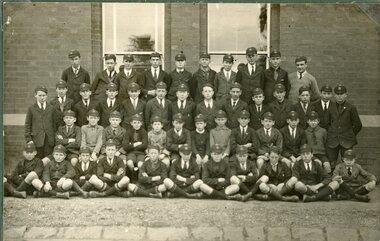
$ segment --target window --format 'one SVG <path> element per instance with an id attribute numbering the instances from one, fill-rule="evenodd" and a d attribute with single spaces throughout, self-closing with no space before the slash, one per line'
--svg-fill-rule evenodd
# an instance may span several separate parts
<path id="1" fill-rule="evenodd" d="M 133 54 L 135 57 L 135 68 L 143 68 L 149 65 L 149 56 L 152 52 L 156 51 L 162 54 L 164 50 L 164 4 L 123 3 L 103 3 L 103 54 L 116 54 L 118 66 L 122 65 L 122 59 L 124 54 Z"/>
<path id="2" fill-rule="evenodd" d="M 270 46 L 269 42 L 270 24 L 269 16 L 270 16 L 270 4 L 235 4 L 231 3 L 227 4 L 221 3 L 223 4 L 208 4 L 208 51 L 212 59 L 211 67 L 218 72 L 222 66 L 223 55 L 228 53 L 233 55 L 235 59 L 235 63 L 239 63 L 246 62 L 245 53 L 247 47 L 256 47 L 260 58 L 258 62 L 259 64 L 266 65 Z M 237 64 L 234 64 L 233 71 L 237 71 Z"/>

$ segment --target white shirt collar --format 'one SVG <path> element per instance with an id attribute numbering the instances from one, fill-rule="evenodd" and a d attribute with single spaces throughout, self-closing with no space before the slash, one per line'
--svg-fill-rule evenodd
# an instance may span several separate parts
<path id="1" fill-rule="evenodd" d="M 179 131 L 178 131 L 174 128 L 175 133 L 179 136 L 181 136 L 182 132 L 183 129 L 182 129 Z"/>
<path id="2" fill-rule="evenodd" d="M 321 100 L 322 107 L 324 108 L 325 102 L 327 106 L 328 109 L 330 101 L 330 100 L 326 102 L 325 101 Z"/>
<path id="3" fill-rule="evenodd" d="M 185 162 L 182 158 L 181 161 L 181 167 L 182 169 L 186 167 L 185 164 L 186 164 L 186 160 Z M 187 162 L 188 164 L 187 164 L 189 168 L 189 163 L 190 162 Z"/>
<path id="4" fill-rule="evenodd" d="M 58 97 L 58 101 L 61 103 L 64 103 L 66 99 L 66 96 L 62 97 Z M 60 101 L 62 98 L 62 102 Z"/>
<path id="5" fill-rule="evenodd" d="M 134 99 L 130 97 L 131 102 L 133 105 L 134 101 L 137 101 L 138 103 L 138 98 Z"/>
<path id="6" fill-rule="evenodd" d="M 302 71 L 302 77 L 304 77 L 307 72 L 306 69 L 303 73 Z M 300 72 L 297 71 L 297 75 L 299 79 L 300 77 Z"/>
<path id="7" fill-rule="evenodd" d="M 42 103 L 42 104 L 39 102 L 37 102 L 38 105 L 40 109 L 43 107 L 43 109 L 46 109 L 46 102 Z"/>
<path id="8" fill-rule="evenodd" d="M 304 162 L 305 169 L 307 170 L 308 169 L 308 165 L 309 165 L 311 170 L 312 166 L 312 162 L 311 161 L 308 163 Z"/>
<path id="9" fill-rule="evenodd" d="M 264 133 L 267 132 L 268 132 L 269 136 L 271 133 L 272 128 L 268 129 L 264 128 Z"/>
<path id="10" fill-rule="evenodd" d="M 112 99 L 107 98 L 107 104 L 110 105 L 111 101 L 113 105 L 115 101 L 115 99 L 111 100 Z"/>
<path id="11" fill-rule="evenodd" d="M 125 75 L 128 75 L 126 76 L 131 75 L 132 69 L 129 70 L 125 69 L 124 70 Z"/>
<path id="12" fill-rule="evenodd" d="M 207 107 L 209 103 L 211 108 L 213 107 L 213 99 L 212 99 L 209 101 L 208 102 L 205 98 L 204 101 L 206 107 Z"/>
<path id="13" fill-rule="evenodd" d="M 235 101 L 237 106 L 237 103 L 238 105 L 239 99 L 235 100 L 234 100 L 231 98 L 231 103 L 232 107 Z"/>
<path id="14" fill-rule="evenodd" d="M 110 71 L 107 69 L 106 68 L 107 76 L 111 75 L 110 74 Z M 111 77 L 115 75 L 116 73 L 115 69 L 114 71 L 113 69 Z"/>
<path id="15" fill-rule="evenodd" d="M 78 66 L 77 71 L 78 69 L 78 74 L 80 70 L 80 68 L 81 66 Z M 73 72 L 75 73 L 75 69 L 76 70 L 72 65 Z"/>
<path id="16" fill-rule="evenodd" d="M 248 126 L 242 127 L 240 124 L 239 126 L 242 133 L 243 129 L 245 133 L 246 133 Z"/>
<path id="17" fill-rule="evenodd" d="M 181 100 L 178 99 L 177 104 L 178 104 L 178 108 L 181 108 Z M 186 104 L 186 100 L 183 100 L 183 105 L 185 108 Z"/>
<path id="18" fill-rule="evenodd" d="M 160 104 L 165 104 L 165 98 L 161 99 L 160 100 L 157 96 L 156 98 L 159 104 L 162 103 Z"/>
<path id="19" fill-rule="evenodd" d="M 82 101 L 85 106 L 87 101 L 88 105 L 90 104 L 90 99 L 84 100 L 83 98 Z"/>
<path id="20" fill-rule="evenodd" d="M 288 124 L 288 128 L 291 134 L 292 134 L 292 132 L 293 128 L 289 125 Z M 294 128 L 295 132 L 297 131 L 297 127 Z"/>
<path id="21" fill-rule="evenodd" d="M 151 72 L 154 77 L 154 72 L 157 71 L 157 77 L 159 75 L 160 69 L 159 67 L 155 68 L 151 66 Z"/>
<path id="22" fill-rule="evenodd" d="M 205 129 L 202 129 L 204 130 L 200 132 L 200 130 L 199 132 L 197 128 L 196 131 L 196 132 L 200 134 L 203 134 L 205 131 Z"/>
<path id="23" fill-rule="evenodd" d="M 87 170 L 89 165 L 89 162 L 85 163 L 86 162 L 82 162 L 82 170 Z"/>

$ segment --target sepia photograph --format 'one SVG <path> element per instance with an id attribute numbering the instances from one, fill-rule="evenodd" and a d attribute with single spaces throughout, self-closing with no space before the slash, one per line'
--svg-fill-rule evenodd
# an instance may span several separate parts
<path id="1" fill-rule="evenodd" d="M 11 241 L 125 240 L 132 241 L 380 241 L 380 3 L 221 3 L 54 2 L 4 2 L 2 6 L 3 103 L 3 153 L 2 240 Z"/>

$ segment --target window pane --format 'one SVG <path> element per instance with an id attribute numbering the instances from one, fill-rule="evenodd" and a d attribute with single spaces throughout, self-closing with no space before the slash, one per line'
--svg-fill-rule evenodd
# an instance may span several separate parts
<path id="1" fill-rule="evenodd" d="M 210 66 L 214 71 L 219 72 L 223 66 L 223 55 L 215 55 L 211 54 L 211 61 Z M 247 63 L 246 56 L 241 54 L 242 55 L 233 55 L 235 61 L 233 67 L 232 65 L 232 70 L 236 72 L 239 64 L 245 64 Z M 258 58 L 257 64 L 263 66 L 265 69 L 266 67 L 267 58 L 266 55 L 259 55 L 259 60 Z"/>
<path id="2" fill-rule="evenodd" d="M 252 46 L 256 47 L 260 51 L 267 51 L 267 4 L 208 4 L 208 26 L 209 52 L 243 53 L 247 47 Z"/>

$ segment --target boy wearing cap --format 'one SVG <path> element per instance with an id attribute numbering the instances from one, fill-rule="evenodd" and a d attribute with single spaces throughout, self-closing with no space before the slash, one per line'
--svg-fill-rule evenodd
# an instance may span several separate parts
<path id="1" fill-rule="evenodd" d="M 290 87 L 288 99 L 292 104 L 296 104 L 298 101 L 298 95 L 299 97 L 298 91 L 301 86 L 305 86 L 309 88 L 311 91 L 311 100 L 314 101 L 318 99 L 320 94 L 319 89 L 317 82 L 317 81 L 314 76 L 313 76 L 306 70 L 307 68 L 307 59 L 304 55 L 295 59 L 295 63 L 297 70 L 297 71 L 290 74 L 289 73 L 289 78 L 291 89 Z"/>
<path id="2" fill-rule="evenodd" d="M 313 107 L 312 106 L 310 102 L 310 98 L 311 92 L 309 88 L 305 86 L 301 86 L 299 90 L 299 101 L 297 104 L 293 105 L 293 110 L 297 112 L 299 117 L 299 125 L 302 129 L 306 129 L 307 127 L 307 117 L 308 115 L 311 111 Z"/>
<path id="3" fill-rule="evenodd" d="M 274 99 L 273 93 L 275 84 L 280 83 L 284 85 L 285 87 L 286 92 L 288 95 L 290 88 L 290 86 L 288 78 L 288 72 L 284 70 L 280 67 L 281 63 L 281 52 L 276 49 L 275 49 L 270 52 L 270 56 L 269 60 L 270 66 L 269 68 L 263 71 L 263 82 L 262 87 L 264 92 L 265 98 L 263 103 L 268 104 L 275 100 Z M 288 98 L 287 94 L 285 97 Z"/>
<path id="4" fill-rule="evenodd" d="M 253 97 L 252 95 L 253 104 L 249 105 L 248 109 L 250 113 L 250 121 L 249 126 L 255 130 L 257 130 L 261 128 L 262 127 L 262 123 L 261 122 L 263 118 L 264 113 L 265 113 L 269 111 L 269 107 L 265 104 L 263 104 L 264 99 L 265 99 L 263 90 L 259 88 L 255 88 L 253 91 Z"/>
<path id="5" fill-rule="evenodd" d="M 67 152 L 67 160 L 69 160 L 74 167 L 77 164 L 78 160 L 79 149 L 81 144 L 81 128 L 76 125 L 75 126 L 76 118 L 75 112 L 71 110 L 64 111 L 64 116 L 63 118 L 65 125 L 59 127 L 56 133 L 55 138 L 56 145 L 61 144 L 66 148 Z"/>
<path id="6" fill-rule="evenodd" d="M 236 82 L 236 72 L 232 71 L 231 69 L 233 65 L 234 61 L 233 55 L 227 54 L 223 56 L 223 66 L 220 71 L 220 72 L 216 74 L 215 79 L 213 85 L 215 90 L 215 94 L 216 100 L 220 105 L 226 101 L 229 94 L 231 85 Z"/>
<path id="7" fill-rule="evenodd" d="M 32 193 L 35 187 L 39 188 L 40 179 L 42 176 L 44 166 L 42 162 L 39 158 L 36 158 L 37 152 L 34 144 L 26 144 L 22 153 L 23 154 L 23 158 L 12 171 L 11 176 L 6 178 L 6 182 L 3 183 L 5 196 L 11 196 L 21 198 L 26 198 L 26 195 Z"/>
<path id="8" fill-rule="evenodd" d="M 233 83 L 230 87 L 230 97 L 222 104 L 221 109 L 226 112 L 227 117 L 227 121 L 226 126 L 231 129 L 235 128 L 239 126 L 238 118 L 240 113 L 244 110 L 248 109 L 247 103 L 240 99 L 241 93 L 242 93 L 241 86 L 239 83 Z"/>
<path id="9" fill-rule="evenodd" d="M 292 170 L 293 172 L 292 176 L 286 184 L 290 188 L 294 188 L 295 191 L 303 196 L 303 202 L 309 202 L 321 200 L 330 200 L 329 194 L 330 195 L 340 187 L 337 181 L 332 181 L 330 176 L 326 172 L 322 166 L 317 162 L 313 160 L 312 149 L 306 144 L 301 146 L 300 150 L 301 154 L 301 160 L 295 163 Z"/>
<path id="10" fill-rule="evenodd" d="M 176 68 L 170 73 L 170 78 L 171 82 L 168 86 L 169 91 L 168 92 L 168 96 L 167 98 L 172 101 L 176 101 L 176 96 L 175 94 L 177 90 L 177 87 L 181 84 L 185 84 L 189 87 L 190 81 L 191 83 L 192 74 L 188 71 L 185 69 L 186 63 L 186 58 L 182 51 L 180 53 L 175 56 L 175 64 Z"/>
<path id="11" fill-rule="evenodd" d="M 196 111 L 196 115 L 201 114 L 203 114 L 207 123 L 206 128 L 208 131 L 214 128 L 215 128 L 216 124 L 214 121 L 215 117 L 217 111 L 221 109 L 220 105 L 214 100 L 213 99 L 214 92 L 213 87 L 211 84 L 205 84 L 203 87 L 202 92 L 204 99 L 204 100 L 197 104 Z"/>
<path id="12" fill-rule="evenodd" d="M 170 78 L 169 74 L 162 69 L 161 62 L 162 62 L 160 53 L 155 52 L 150 55 L 150 61 L 151 67 L 146 70 L 143 74 L 143 85 L 142 94 L 144 97 L 146 101 L 148 101 L 156 96 L 156 84 L 160 82 L 164 82 L 167 85 L 171 84 L 170 83 Z"/>
<path id="13" fill-rule="evenodd" d="M 293 108 L 290 102 L 286 99 L 285 100 L 285 95 L 286 93 L 284 85 L 280 84 L 275 84 L 275 89 L 273 94 L 275 98 L 273 102 L 269 104 L 269 108 L 270 112 L 274 114 L 275 126 L 275 128 L 280 129 L 287 125 L 286 124 L 287 115 L 292 109 Z"/>
<path id="14" fill-rule="evenodd" d="M 343 156 L 343 163 L 338 164 L 334 170 L 333 175 L 333 180 L 339 181 L 339 188 L 337 191 L 337 199 L 342 200 L 357 199 L 355 200 L 366 202 L 371 201 L 367 194 L 375 189 L 377 180 L 374 175 L 364 170 L 360 165 L 355 163 L 356 161 L 356 153 L 350 149 L 346 150 Z"/>
<path id="15" fill-rule="evenodd" d="M 318 113 L 319 118 L 320 122 L 319 123 L 320 127 L 321 127 L 327 130 L 330 124 L 329 115 L 329 110 L 331 105 L 333 105 L 332 100 L 332 87 L 328 85 L 325 85 L 321 87 L 321 89 L 320 100 L 316 100 L 316 101 L 312 103 L 312 109 Z"/>
<path id="16" fill-rule="evenodd" d="M 257 49 L 253 47 L 249 47 L 246 51 L 246 58 L 248 62 L 247 64 L 241 66 L 238 70 L 236 78 L 236 82 L 240 83 L 242 87 L 242 92 L 241 99 L 249 104 L 252 98 L 252 93 L 255 88 L 262 88 L 263 78 L 263 68 L 257 64 L 258 58 L 259 60 L 257 53 Z"/>
<path id="17" fill-rule="evenodd" d="M 102 71 L 97 73 L 91 85 L 91 92 L 93 93 L 93 97 L 95 101 L 100 102 L 108 97 L 106 95 L 107 86 L 111 83 L 113 83 L 115 78 L 117 74 L 115 68 L 116 64 L 116 56 L 113 54 L 106 54 L 104 59 L 105 61 L 106 69 Z"/>
<path id="18" fill-rule="evenodd" d="M 170 129 L 171 125 L 171 119 L 172 115 L 171 106 L 171 101 L 165 98 L 165 97 L 167 93 L 167 85 L 163 82 L 159 82 L 156 86 L 156 97 L 148 101 L 145 111 L 145 119 L 147 127 L 149 127 L 147 123 L 151 123 L 151 119 L 155 116 L 159 116 L 161 119 L 163 123 L 163 128 L 166 132 Z"/>
<path id="19" fill-rule="evenodd" d="M 73 182 L 74 185 L 79 185 L 80 188 L 85 192 L 90 192 L 93 187 L 91 183 L 89 181 L 92 175 L 96 175 L 97 173 L 97 164 L 94 162 L 90 162 L 91 150 L 87 147 L 82 147 L 79 151 L 79 159 L 80 163 L 74 167 L 75 172 L 75 176 Z M 89 195 L 85 193 L 81 193 L 85 198 Z M 75 195 L 74 193 L 70 194 L 70 196 Z"/>
<path id="20" fill-rule="evenodd" d="M 324 168 L 327 173 L 331 173 L 331 166 L 329 160 L 326 155 L 326 150 L 327 132 L 325 129 L 319 126 L 319 120 L 318 113 L 312 110 L 308 116 L 308 127 L 305 131 L 305 135 L 306 137 L 307 143 L 311 148 L 313 151 L 313 155 L 316 159 L 315 160 L 320 162 Z"/>
<path id="21" fill-rule="evenodd" d="M 172 115 L 174 115 L 178 113 L 181 113 L 184 118 L 184 123 L 185 121 L 184 127 L 189 130 L 191 131 L 195 129 L 194 125 L 194 121 L 195 106 L 194 102 L 188 99 L 189 94 L 189 90 L 187 86 L 188 85 L 182 84 L 178 86 L 176 94 L 177 98 L 177 100 L 172 102 L 171 105 L 171 109 Z"/>
<path id="22" fill-rule="evenodd" d="M 216 113 L 215 117 L 215 121 L 217 125 L 215 128 L 210 131 L 210 146 L 217 144 L 223 149 L 223 153 L 222 158 L 228 160 L 230 153 L 231 133 L 231 129 L 227 128 L 226 126 L 227 118 L 226 114 L 223 110 L 220 110 Z"/>
<path id="23" fill-rule="evenodd" d="M 125 99 L 122 103 L 123 119 L 122 126 L 127 130 L 132 127 L 130 126 L 132 116 L 136 115 L 140 115 L 144 124 L 144 113 L 146 104 L 145 101 L 141 100 L 139 96 L 141 92 L 140 86 L 136 83 L 133 82 L 128 85 L 128 95 L 129 97 Z M 144 127 L 145 129 L 145 124 Z"/>
<path id="24" fill-rule="evenodd" d="M 26 143 L 32 143 L 35 145 L 37 152 L 37 157 L 42 158 L 46 156 L 51 154 L 54 144 L 54 137 L 56 129 L 55 119 L 55 111 L 53 107 L 47 101 L 47 88 L 44 86 L 37 86 L 34 91 L 35 93 L 36 102 L 29 107 L 26 115 L 25 124 L 25 135 Z"/>
<path id="25" fill-rule="evenodd" d="M 337 166 L 339 151 L 342 157 L 346 149 L 352 149 L 357 143 L 356 137 L 362 128 L 362 124 L 356 108 L 354 105 L 347 101 L 347 90 L 344 85 L 338 84 L 334 89 L 336 104 L 333 104 L 329 110 L 330 125 L 328 129 L 327 144 L 327 155 L 333 168 L 335 166 Z"/>
<path id="26" fill-rule="evenodd" d="M 81 127 L 81 148 L 86 146 L 89 147 L 92 152 L 91 155 L 91 161 L 98 161 L 98 155 L 101 149 L 103 142 L 103 132 L 104 128 L 102 126 L 98 125 L 99 117 L 99 112 L 94 109 L 92 109 L 87 113 L 88 124 Z"/>
<path id="27" fill-rule="evenodd" d="M 99 124 L 105 128 L 110 125 L 109 118 L 110 120 L 110 113 L 116 111 L 121 112 L 122 108 L 122 104 L 120 100 L 117 97 L 118 93 L 116 84 L 112 83 L 109 83 L 106 88 L 106 98 L 101 100 L 98 105 L 98 109 L 100 113 L 100 120 Z"/>
<path id="28" fill-rule="evenodd" d="M 300 152 L 300 147 L 307 142 L 305 133 L 304 129 L 300 128 L 298 125 L 300 121 L 298 113 L 295 111 L 290 111 L 288 114 L 287 121 L 288 125 L 284 127 L 280 130 L 283 138 L 283 149 L 281 154 L 283 158 L 282 157 L 281 161 L 286 163 L 289 167 L 293 166 L 295 162 L 301 159 Z"/>
<path id="29" fill-rule="evenodd" d="M 192 76 L 192 78 L 189 84 L 190 88 L 190 94 L 195 103 L 200 103 L 203 99 L 202 92 L 202 88 L 206 83 L 213 84 L 216 74 L 216 72 L 210 68 L 211 58 L 209 54 L 205 52 L 200 53 L 199 64 L 199 69 Z"/>
<path id="30" fill-rule="evenodd" d="M 55 111 L 55 128 L 57 129 L 61 126 L 65 124 L 63 120 L 64 114 L 65 111 L 70 110 L 72 109 L 74 105 L 74 101 L 66 96 L 67 92 L 68 91 L 66 82 L 62 80 L 59 80 L 56 85 L 56 87 L 57 97 L 50 101 L 50 104 L 54 107 Z"/>
<path id="31" fill-rule="evenodd" d="M 210 153 L 209 133 L 205 128 L 207 124 L 204 115 L 200 114 L 196 116 L 194 120 L 196 128 L 195 130 L 191 132 L 192 152 L 196 159 L 196 162 L 200 168 L 208 161 Z"/>
<path id="32" fill-rule="evenodd" d="M 170 165 L 170 158 L 169 160 L 170 152 L 166 150 L 167 136 L 167 132 L 162 129 L 163 127 L 163 123 L 162 119 L 158 116 L 156 116 L 152 118 L 151 123 L 151 129 L 148 133 L 148 146 L 158 146 L 160 149 L 160 154 L 159 158 L 163 163 L 169 167 Z M 148 150 L 146 150 L 146 153 L 148 153 Z"/>
<path id="33" fill-rule="evenodd" d="M 97 109 L 98 107 L 98 102 L 95 102 L 91 97 L 92 94 L 90 89 L 90 85 L 86 83 L 83 83 L 80 87 L 80 92 L 81 100 L 74 105 L 73 109 L 76 114 L 77 119 L 76 124 L 80 127 L 87 124 L 88 123 L 87 116 L 88 111 L 92 109 Z"/>
<path id="34" fill-rule="evenodd" d="M 190 131 L 183 127 L 184 125 L 184 118 L 182 114 L 178 113 L 173 116 L 173 123 L 172 121 L 173 127 L 167 133 L 167 140 L 166 149 L 171 153 L 170 156 L 171 163 L 176 162 L 174 161 L 179 160 L 180 156 L 179 155 L 179 149 L 182 145 L 186 144 L 190 146 L 191 146 L 191 138 Z"/>
<path id="35" fill-rule="evenodd" d="M 280 153 L 282 152 L 283 139 L 281 134 L 279 130 L 278 129 L 274 127 L 275 123 L 274 116 L 271 112 L 268 112 L 264 114 L 262 122 L 263 127 L 257 130 L 256 132 L 258 140 L 258 149 L 257 166 L 259 171 L 260 171 L 262 166 L 263 166 L 264 162 L 269 160 L 269 154 L 270 150 L 273 146 L 277 147 Z"/>
<path id="36" fill-rule="evenodd" d="M 71 50 L 68 56 L 69 59 L 71 63 L 71 66 L 66 69 L 62 72 L 61 79 L 67 83 L 68 90 L 67 95 L 67 97 L 71 99 L 76 103 L 81 100 L 79 93 L 80 89 L 80 85 L 84 83 L 90 84 L 90 76 L 88 72 L 80 65 L 81 59 L 79 58 L 81 58 L 80 54 L 78 50 Z"/>

